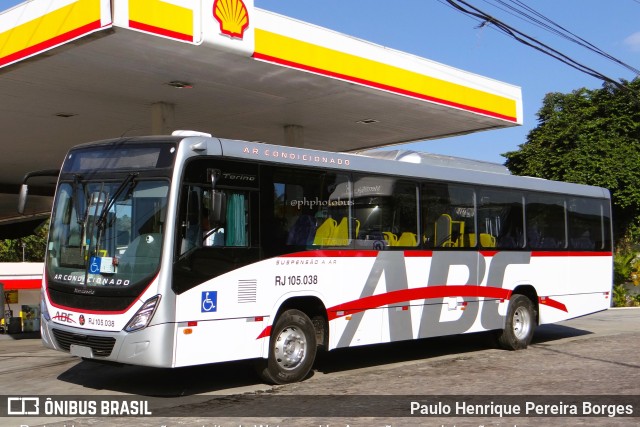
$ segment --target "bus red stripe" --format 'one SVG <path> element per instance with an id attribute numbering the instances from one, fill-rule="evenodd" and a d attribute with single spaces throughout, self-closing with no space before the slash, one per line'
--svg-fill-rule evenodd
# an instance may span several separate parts
<path id="1" fill-rule="evenodd" d="M 49 294 L 48 284 L 46 287 L 47 293 L 47 298 L 49 302 L 53 307 L 64 310 L 87 314 L 108 315 L 113 315 L 122 314 L 128 312 L 138 301 L 145 302 L 141 301 L 139 297 L 134 299 L 130 305 L 124 309 L 116 311 L 116 310 L 111 311 L 103 310 L 90 310 L 59 305 L 53 302 Z M 157 279 L 159 274 L 154 277 L 140 294 L 141 297 Z"/>
<path id="2" fill-rule="evenodd" d="M 380 307 L 386 305 L 409 301 L 429 299 L 449 297 L 479 297 L 501 299 L 509 299 L 511 294 L 510 290 L 501 288 L 469 285 L 443 285 L 439 286 L 433 286 L 411 289 L 404 289 L 367 297 L 330 307 L 328 310 L 329 321 L 342 316 Z M 338 311 L 345 312 L 339 316 Z"/>
<path id="3" fill-rule="evenodd" d="M 568 257 L 611 257 L 613 252 L 609 252 L 603 251 L 604 252 L 589 251 L 532 251 L 531 254 L 532 257 L 561 257 L 559 256 Z"/>
<path id="4" fill-rule="evenodd" d="M 548 306 L 568 313 L 568 309 L 567 309 L 566 305 L 556 300 L 552 299 L 548 297 L 539 297 L 539 304 Z"/>
<path id="5" fill-rule="evenodd" d="M 404 256 L 407 257 L 432 257 L 433 255 L 433 251 L 431 250 L 405 250 L 404 252 Z"/>
<path id="6" fill-rule="evenodd" d="M 281 258 L 318 258 L 339 257 L 343 258 L 356 257 L 370 257 L 375 258 L 378 254 L 379 251 L 373 250 L 361 250 L 339 249 L 324 249 L 320 250 L 315 250 L 296 252 L 279 256 Z"/>
<path id="7" fill-rule="evenodd" d="M 259 339 L 269 337 L 271 332 L 272 327 L 271 326 L 267 326 L 259 335 L 256 339 Z"/>
<path id="8" fill-rule="evenodd" d="M 317 258 L 332 257 L 339 258 L 362 257 L 377 257 L 380 251 L 374 250 L 340 249 L 320 249 L 316 250 L 303 251 L 280 255 L 279 258 Z M 532 257 L 612 257 L 612 252 L 602 251 L 604 252 L 588 251 L 530 251 Z M 414 249 L 416 250 L 404 250 L 404 257 L 433 257 L 433 250 Z M 478 252 L 485 257 L 492 257 L 501 251 L 495 250 L 479 250 Z M 459 251 L 475 251 L 474 247 L 467 250 L 463 249 Z"/>
<path id="9" fill-rule="evenodd" d="M 328 321 L 333 320 L 338 318 L 381 307 L 387 305 L 417 300 L 430 299 L 449 297 L 476 297 L 509 300 L 512 294 L 511 290 L 501 288 L 469 285 L 442 285 L 411 289 L 405 289 L 367 297 L 337 305 L 327 309 Z M 539 297 L 539 303 L 568 313 L 566 305 L 558 301 L 548 297 Z M 271 332 L 271 326 L 267 326 L 258 336 L 256 339 L 269 337 Z"/>

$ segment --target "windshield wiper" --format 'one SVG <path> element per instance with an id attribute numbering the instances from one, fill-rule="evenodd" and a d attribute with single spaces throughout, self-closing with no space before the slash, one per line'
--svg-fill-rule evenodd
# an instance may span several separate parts
<path id="1" fill-rule="evenodd" d="M 78 195 L 78 186 L 83 178 L 79 174 L 74 174 L 73 178 L 72 193 L 72 197 L 74 201 L 74 205 L 76 213 L 76 218 L 79 225 L 84 226 L 84 215 L 81 216 L 80 212 L 81 208 L 80 201 Z"/>
<path id="2" fill-rule="evenodd" d="M 111 198 L 104 204 L 99 217 L 96 222 L 97 227 L 101 230 L 104 229 L 107 214 L 111 208 L 128 185 L 131 189 L 135 184 L 134 179 L 138 174 L 137 172 L 135 173 L 133 172 L 128 175 L 116 190 Z"/>
<path id="3" fill-rule="evenodd" d="M 107 200 L 102 204 L 102 208 L 98 217 L 94 217 L 92 228 L 90 233 L 93 237 L 93 230 L 97 227 L 97 234 L 94 240 L 92 237 L 88 251 L 91 256 L 98 256 L 100 248 L 100 243 L 105 226 L 107 214 L 123 192 L 127 187 L 132 188 L 135 184 L 134 179 L 139 173 L 130 173 L 119 186 L 110 198 L 107 194 Z M 90 268 L 91 266 L 85 265 L 85 284 L 86 286 Z M 100 189 L 99 194 L 104 194 L 104 182 L 103 187 Z M 95 208 L 97 212 L 99 203 L 100 195 Z M 91 263 L 91 257 L 86 260 Z M 95 248 L 92 252 L 92 245 Z"/>

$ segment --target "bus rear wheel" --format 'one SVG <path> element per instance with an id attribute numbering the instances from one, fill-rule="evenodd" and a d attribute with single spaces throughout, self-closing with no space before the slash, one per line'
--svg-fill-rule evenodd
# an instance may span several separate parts
<path id="1" fill-rule="evenodd" d="M 286 384 L 300 381 L 307 377 L 313 365 L 316 354 L 316 332 L 312 322 L 306 314 L 298 310 L 291 309 L 282 313 L 277 320 L 272 330 L 269 346 L 268 358 L 259 362 L 257 369 L 259 375 L 266 382 L 274 384 Z"/>
<path id="2" fill-rule="evenodd" d="M 498 333 L 497 341 L 499 346 L 504 349 L 511 350 L 517 350 L 526 349 L 532 339 L 536 323 L 536 316 L 533 304 L 527 296 L 520 294 L 516 294 L 511 297 L 506 318 L 505 328 Z"/>

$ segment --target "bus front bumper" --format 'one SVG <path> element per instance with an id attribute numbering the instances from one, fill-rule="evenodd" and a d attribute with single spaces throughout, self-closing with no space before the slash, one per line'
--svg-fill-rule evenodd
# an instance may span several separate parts
<path id="1" fill-rule="evenodd" d="M 84 329 L 63 325 L 42 319 L 41 326 L 42 343 L 49 348 L 70 353 L 71 354 L 86 359 L 136 365 L 169 368 L 174 366 L 173 351 L 175 336 L 175 323 L 151 325 L 141 330 L 129 333 L 123 331 L 115 332 Z"/>

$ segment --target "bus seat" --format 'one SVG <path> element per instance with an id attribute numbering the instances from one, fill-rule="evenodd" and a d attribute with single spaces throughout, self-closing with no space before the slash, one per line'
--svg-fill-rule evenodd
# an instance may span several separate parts
<path id="1" fill-rule="evenodd" d="M 575 249 L 579 249 L 592 250 L 596 248 L 596 246 L 594 242 L 587 236 L 571 239 L 571 247 Z"/>
<path id="2" fill-rule="evenodd" d="M 396 235 L 394 233 L 390 232 L 383 232 L 384 239 L 386 240 L 389 246 L 396 246 L 397 244 L 398 239 Z"/>
<path id="3" fill-rule="evenodd" d="M 441 214 L 437 220 L 435 224 L 435 247 L 446 247 L 453 246 L 453 242 L 451 241 L 452 227 L 452 219 L 450 215 L 446 214 Z"/>
<path id="4" fill-rule="evenodd" d="M 464 247 L 465 229 L 465 225 L 464 221 L 451 221 L 452 227 L 452 232 L 450 238 L 452 242 L 452 247 Z"/>
<path id="5" fill-rule="evenodd" d="M 497 241 L 495 237 L 490 234 L 486 233 L 480 233 L 480 246 L 484 248 L 490 248 L 497 247 Z M 475 247 L 476 243 L 476 234 L 472 232 L 469 236 L 469 242 L 471 247 Z"/>
<path id="6" fill-rule="evenodd" d="M 329 245 L 333 234 L 337 226 L 336 221 L 332 218 L 327 218 L 317 229 L 314 237 L 313 244 L 316 245 Z"/>
<path id="7" fill-rule="evenodd" d="M 314 235 L 315 230 L 315 223 L 313 218 L 309 215 L 300 215 L 295 222 L 293 226 L 289 231 L 287 242 L 288 245 L 308 245 L 312 239 Z"/>
<path id="8" fill-rule="evenodd" d="M 480 233 L 480 244 L 481 246 L 487 248 L 487 247 L 491 247 L 493 248 L 497 246 L 496 238 L 493 235 L 485 233 Z"/>
<path id="9" fill-rule="evenodd" d="M 354 230 L 355 228 L 355 233 L 354 235 L 356 239 L 358 238 L 360 226 L 360 222 L 359 220 L 354 218 L 353 220 L 352 218 L 353 223 L 352 226 L 355 225 Z"/>
<path id="10" fill-rule="evenodd" d="M 335 246 L 344 246 L 349 244 L 349 223 L 347 217 L 343 217 L 340 222 L 335 229 L 329 244 Z"/>
<path id="11" fill-rule="evenodd" d="M 417 245 L 417 237 L 415 233 L 409 232 L 403 232 L 400 236 L 397 241 L 397 246 L 412 247 L 418 246 Z"/>

